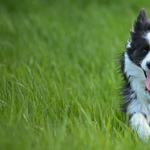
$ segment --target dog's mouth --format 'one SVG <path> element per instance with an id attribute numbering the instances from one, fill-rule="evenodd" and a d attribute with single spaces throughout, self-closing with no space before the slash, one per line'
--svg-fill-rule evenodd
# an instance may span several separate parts
<path id="1" fill-rule="evenodd" d="M 145 84 L 148 91 L 150 91 L 150 71 L 148 72 L 144 70 L 143 70 L 146 80 L 145 79 Z"/>

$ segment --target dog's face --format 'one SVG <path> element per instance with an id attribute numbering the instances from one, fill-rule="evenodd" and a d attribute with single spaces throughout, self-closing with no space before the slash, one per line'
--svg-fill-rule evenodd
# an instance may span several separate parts
<path id="1" fill-rule="evenodd" d="M 137 18 L 137 22 L 136 20 L 133 29 L 130 33 L 131 33 L 131 41 L 128 47 L 127 48 L 127 52 L 129 57 L 131 61 L 142 69 L 145 75 L 145 83 L 148 90 L 150 91 L 150 20 L 148 18 L 144 9 L 143 8 L 140 12 L 139 16 Z"/>
<path id="2" fill-rule="evenodd" d="M 133 42 L 135 43 L 133 44 L 132 42 L 131 46 L 132 44 L 133 52 L 131 56 L 133 61 L 133 62 L 143 69 L 143 70 L 147 72 L 150 71 L 150 32 L 146 33 L 144 33 L 132 41 Z"/>

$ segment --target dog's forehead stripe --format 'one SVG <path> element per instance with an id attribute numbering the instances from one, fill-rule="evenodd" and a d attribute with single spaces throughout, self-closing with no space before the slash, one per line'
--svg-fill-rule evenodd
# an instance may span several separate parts
<path id="1" fill-rule="evenodd" d="M 146 38 L 150 45 L 150 34 L 149 32 L 146 36 Z"/>

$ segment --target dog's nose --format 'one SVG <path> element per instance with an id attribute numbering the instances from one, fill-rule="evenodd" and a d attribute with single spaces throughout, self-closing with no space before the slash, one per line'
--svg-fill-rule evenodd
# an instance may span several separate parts
<path id="1" fill-rule="evenodd" d="M 150 62 L 147 62 L 146 64 L 147 66 L 149 70 L 150 68 Z"/>

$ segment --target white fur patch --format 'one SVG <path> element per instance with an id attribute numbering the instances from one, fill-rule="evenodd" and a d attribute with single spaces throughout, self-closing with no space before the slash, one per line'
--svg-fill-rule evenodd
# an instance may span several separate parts
<path id="1" fill-rule="evenodd" d="M 126 48 L 130 48 L 131 46 L 131 40 L 128 40 L 127 43 Z"/>
<path id="2" fill-rule="evenodd" d="M 146 38 L 150 45 L 150 34 L 149 32 L 146 36 Z"/>

